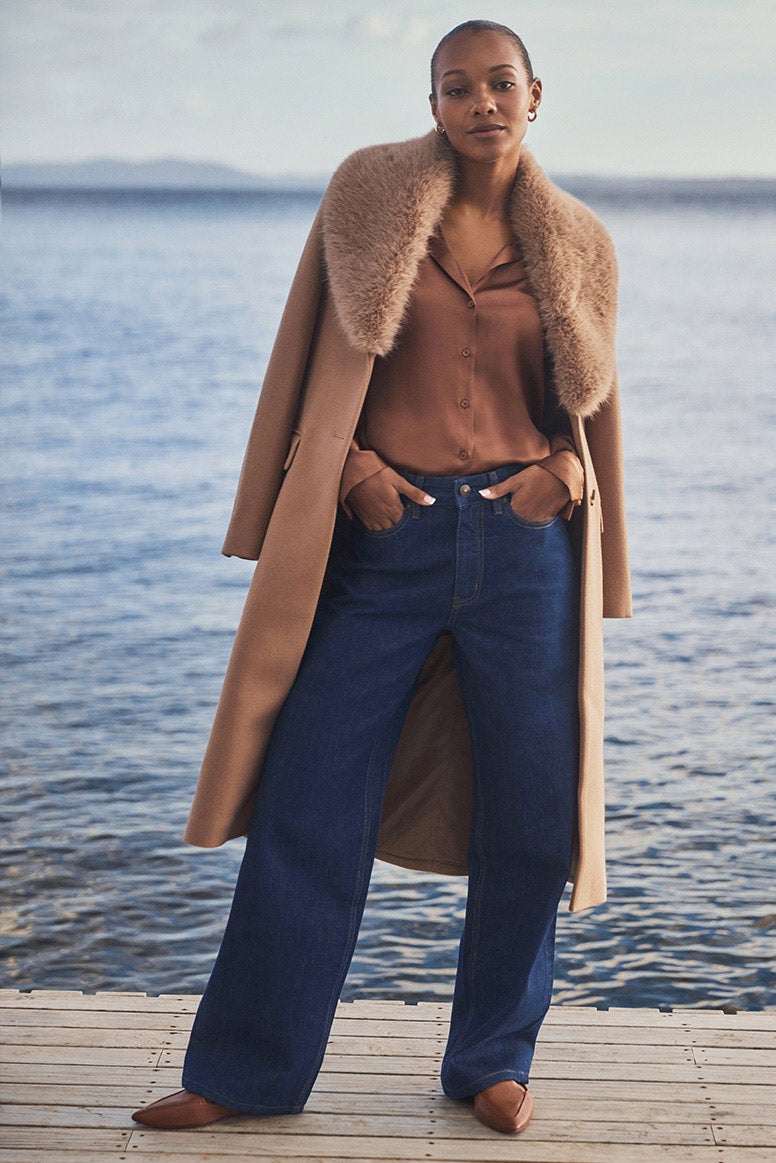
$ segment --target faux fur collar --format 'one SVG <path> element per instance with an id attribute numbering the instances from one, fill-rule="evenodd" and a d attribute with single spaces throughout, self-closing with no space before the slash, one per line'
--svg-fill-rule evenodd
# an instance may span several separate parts
<path id="1" fill-rule="evenodd" d="M 332 176 L 322 201 L 323 253 L 326 273 L 337 313 L 347 337 L 357 350 L 385 357 L 394 347 L 409 305 L 412 288 L 431 235 L 456 187 L 457 155 L 446 139 L 432 130 L 420 137 L 358 149 L 342 161 Z M 585 204 L 553 183 L 523 145 L 512 193 L 510 214 L 545 330 L 557 398 L 566 411 L 588 417 L 604 402 L 615 377 L 615 342 L 618 270 L 612 240 L 601 222 Z"/>

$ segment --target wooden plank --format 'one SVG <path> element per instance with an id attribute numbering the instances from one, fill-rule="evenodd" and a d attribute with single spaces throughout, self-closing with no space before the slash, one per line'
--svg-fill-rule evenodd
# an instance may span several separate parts
<path id="1" fill-rule="evenodd" d="M 768 1125 L 748 1124 L 715 1124 L 713 1128 L 715 1140 L 718 1144 L 726 1146 L 753 1147 L 776 1147 L 776 1127 L 769 1123 Z"/>
<path id="2" fill-rule="evenodd" d="M 433 1073 L 440 1058 L 431 1056 L 426 1058 L 406 1056 L 379 1057 L 352 1055 L 340 1055 L 328 1050 L 325 1057 L 325 1065 L 329 1071 L 346 1072 L 423 1075 Z M 594 1079 L 600 1082 L 614 1084 L 622 1078 L 623 1065 L 609 1060 L 569 1062 L 566 1058 L 556 1061 L 536 1054 L 531 1072 L 531 1079 L 560 1078 L 574 1082 L 584 1079 Z M 660 1080 L 666 1082 L 726 1082 L 730 1077 L 729 1067 L 697 1066 L 689 1057 L 688 1060 L 669 1063 L 631 1062 L 626 1065 L 629 1081 L 651 1081 L 659 1069 Z M 775 1082 L 774 1075 L 768 1068 L 742 1066 L 736 1068 L 736 1080 L 740 1082 L 767 1084 Z M 183 1061 L 183 1052 L 166 1050 L 160 1054 L 160 1066 L 179 1069 Z"/>
<path id="3" fill-rule="evenodd" d="M 41 1009 L 61 1009 L 70 1008 L 106 1011 L 194 1012 L 198 1007 L 201 995 L 190 995 L 150 997 L 132 994 L 81 994 L 76 991 L 32 991 L 28 993 L 10 991 L 0 997 L 0 1008 L 33 1007 Z"/>
<path id="4" fill-rule="evenodd" d="M 0 1107 L 0 1127 L 48 1127 L 115 1128 L 127 1131 L 136 1127 L 128 1108 L 122 1104 L 114 1107 L 96 1105 L 92 1093 L 91 1102 L 73 1105 L 36 1103 L 28 1105 L 3 1103 Z"/>
<path id="5" fill-rule="evenodd" d="M 637 1045 L 677 1045 L 714 1047 L 771 1048 L 774 1044 L 774 1035 L 771 1031 L 748 1030 L 732 1030 L 715 1028 L 691 1030 L 676 1025 L 657 1027 L 616 1027 L 574 1026 L 559 1025 L 549 1028 L 543 1025 L 539 1035 L 538 1045 L 614 1045 L 618 1044 Z"/>
<path id="6" fill-rule="evenodd" d="M 589 1063 L 603 1062 L 627 1065 L 634 1063 L 667 1064 L 689 1063 L 694 1061 L 692 1049 L 679 1045 L 640 1045 L 603 1043 L 585 1045 L 584 1060 Z M 580 1052 L 577 1043 L 542 1043 L 538 1041 L 536 1047 L 532 1067 L 532 1072 L 546 1064 L 559 1062 L 574 1063 Z"/>
<path id="7" fill-rule="evenodd" d="M 6 1150 L 0 1144 L 0 1163 L 62 1163 L 66 1159 L 65 1150 L 59 1148 L 53 1151 L 47 1149 L 21 1148 Z M 114 1163 L 129 1158 L 124 1154 L 118 1154 L 114 1151 L 107 1152 L 82 1148 L 69 1156 L 73 1163 Z M 218 1163 L 219 1155 L 200 1156 L 191 1156 L 191 1163 L 197 1162 Z M 229 1163 L 234 1163 L 234 1158 L 230 1156 Z"/>
<path id="8" fill-rule="evenodd" d="M 492 1133 L 474 1120 L 470 1107 L 441 1111 L 431 1115 L 425 1112 L 413 1115 L 348 1112 L 322 1113 L 306 1112 L 292 1116 L 239 1116 L 219 1124 L 218 1135 L 241 1136 L 254 1132 L 264 1135 L 334 1137 L 340 1135 L 394 1139 L 455 1138 L 488 1138 Z M 553 1120 L 542 1119 L 541 1137 L 554 1141 L 590 1142 L 658 1142 L 666 1144 L 714 1144 L 708 1124 L 679 1122 L 641 1123 L 636 1121 L 578 1120 L 557 1118 Z M 88 1141 L 94 1128 L 126 1130 L 136 1127 L 122 1108 L 99 1108 L 93 1107 L 64 1107 L 13 1108 L 2 1124 L 7 1127 L 39 1129 L 45 1141 L 53 1128 L 80 1128 L 89 1130 Z"/>
<path id="9" fill-rule="evenodd" d="M 750 1011 L 734 1014 L 726 1014 L 721 1011 L 707 1010 L 709 1011 L 686 1011 L 679 1015 L 674 1016 L 690 1029 L 701 1029 L 710 1027 L 760 1030 L 776 1032 L 776 1015 L 769 1012 Z"/>
<path id="10" fill-rule="evenodd" d="M 23 1127 L 4 1127 L 3 1132 L 2 1145 L 5 1150 L 20 1149 L 79 1151 L 85 1146 L 92 1150 L 115 1151 L 125 1151 L 132 1131 L 127 1130 L 91 1128 L 88 1134 L 88 1144 L 85 1143 L 85 1137 L 83 1129 L 79 1127 Z"/>
<path id="11" fill-rule="evenodd" d="M 630 1098 L 613 1098 L 604 1090 L 588 1098 L 568 1090 L 548 1094 L 548 1083 L 531 1085 L 542 1119 L 567 1118 L 584 1120 L 626 1121 L 640 1119 L 656 1122 L 706 1122 L 713 1116 L 725 1123 L 776 1125 L 776 1103 L 719 1103 L 701 1099 L 695 1087 L 685 1101 L 673 1101 L 675 1087 L 667 1085 L 660 1096 L 639 1098 L 640 1089 Z M 101 1086 L 7 1083 L 3 1089 L 3 1096 L 7 1109 L 14 1105 L 32 1108 L 36 1105 L 57 1107 L 90 1106 L 121 1108 L 127 1113 L 166 1094 L 165 1087 L 149 1087 L 144 1090 L 136 1085 L 105 1085 Z M 360 1092 L 351 1089 L 335 1091 L 314 1088 L 307 1102 L 304 1113 L 349 1112 L 388 1114 L 444 1113 L 450 1119 L 457 1109 L 445 1095 L 438 1091 L 417 1092 L 414 1088 L 406 1093 Z"/>
<path id="12" fill-rule="evenodd" d="M 698 1101 L 701 1094 L 706 1094 L 717 1103 L 743 1104 L 754 1103 L 776 1105 L 776 1085 L 747 1085 L 730 1078 L 702 1092 L 695 1077 L 684 1083 L 666 1080 L 636 1081 L 620 1078 L 602 1088 L 598 1081 L 585 1079 L 535 1078 L 532 1073 L 531 1085 L 535 1096 L 557 1095 L 564 1097 L 571 1093 L 586 1100 L 595 1101 L 604 1093 L 607 1097 L 625 1100 L 642 1099 L 659 1103 L 666 1101 Z M 312 1094 L 319 1090 L 361 1093 L 379 1091 L 402 1092 L 427 1084 L 434 1093 L 442 1093 L 437 1075 L 427 1079 L 411 1079 L 407 1088 L 404 1084 L 406 1079 L 399 1075 L 343 1074 L 327 1071 L 325 1067 L 317 1077 Z"/>
<path id="13" fill-rule="evenodd" d="M 18 1064 L 5 1077 L 6 1081 L 21 1084 L 107 1086 L 125 1085 L 137 1087 L 139 1096 L 136 1105 L 141 1105 L 149 1087 L 159 1096 L 181 1088 L 180 1071 L 171 1069 L 159 1070 L 112 1067 L 95 1068 L 80 1067 L 75 1073 L 71 1067 Z M 441 1090 L 437 1073 L 418 1076 L 401 1073 L 352 1073 L 330 1070 L 325 1064 L 317 1077 L 313 1091 L 364 1093 L 414 1093 L 420 1090 L 433 1094 Z M 659 1080 L 635 1080 L 618 1077 L 608 1083 L 604 1091 L 608 1097 L 626 1100 L 643 1098 L 653 1102 L 698 1100 L 697 1075 L 680 1082 L 660 1076 Z M 726 1072 L 726 1078 L 705 1092 L 716 1102 L 738 1105 L 753 1103 L 776 1105 L 776 1085 L 744 1084 Z M 582 1099 L 595 1100 L 602 1092 L 599 1080 L 580 1078 L 537 1078 L 532 1074 L 534 1093 L 567 1095 L 571 1092 Z"/>
<path id="14" fill-rule="evenodd" d="M 75 991 L 0 991 L 0 1010 L 23 1008 L 43 1010 L 48 1009 L 73 1009 L 106 1012 L 195 1013 L 202 995 L 162 995 L 158 997 L 133 994 L 81 994 Z M 449 1019 L 452 1002 L 411 1004 L 400 1001 L 341 1002 L 337 1006 L 337 1014 L 343 1012 L 352 1017 L 362 1016 L 356 1007 L 368 1005 L 371 1016 L 387 1020 L 417 1015 L 427 1021 Z"/>
<path id="15" fill-rule="evenodd" d="M 163 1048 L 178 1048 L 185 1051 L 189 1038 L 188 1032 L 153 1031 L 117 1028 L 88 1028 L 8 1027 L 0 1032 L 0 1042 L 7 1046 L 70 1047 L 128 1049 L 141 1049 L 158 1054 Z"/>
<path id="16" fill-rule="evenodd" d="M 776 1075 L 772 1068 L 741 1065 L 736 1065 L 734 1075 L 738 1082 L 772 1084 L 776 1083 Z M 704 1065 L 698 1067 L 699 1073 L 699 1082 L 706 1083 L 726 1082 L 731 1076 L 731 1068 L 727 1066 L 714 1066 Z"/>
<path id="17" fill-rule="evenodd" d="M 400 1058 L 404 1061 L 423 1063 L 426 1070 L 430 1061 L 439 1059 L 444 1051 L 445 1039 L 432 1040 L 396 1038 L 377 1039 L 340 1037 L 332 1035 L 329 1040 L 326 1055 L 335 1058 L 368 1056 L 376 1061 Z M 691 1048 L 668 1046 L 633 1047 L 626 1045 L 602 1046 L 590 1045 L 585 1050 L 585 1063 L 644 1063 L 695 1065 Z M 537 1045 L 533 1066 L 533 1070 L 541 1069 L 544 1064 L 563 1061 L 573 1063 L 577 1053 L 572 1046 Z M 183 1065 L 187 1039 L 183 1039 L 183 1046 L 167 1045 L 160 1060 L 161 1065 Z"/>
<path id="18" fill-rule="evenodd" d="M 80 1066 L 76 1071 L 72 1066 L 19 1063 L 0 1069 L 0 1081 L 25 1083 L 64 1084 L 76 1083 L 95 1086 L 125 1084 L 144 1088 L 152 1086 L 164 1093 L 180 1089 L 181 1069 L 144 1068 L 115 1066 L 93 1067 Z M 405 1093 L 421 1087 L 433 1088 L 438 1082 L 438 1072 L 429 1072 L 419 1075 L 405 1073 L 364 1075 L 361 1071 L 355 1075 L 334 1071 L 325 1066 L 316 1078 L 316 1084 L 329 1089 L 342 1090 L 344 1079 L 347 1086 L 358 1091 L 372 1091 L 378 1088 L 387 1091 Z"/>
<path id="19" fill-rule="evenodd" d="M 712 1117 L 727 1125 L 755 1123 L 765 1126 L 776 1126 L 776 1106 L 765 1104 L 720 1104 L 701 1099 L 694 1101 L 671 1101 L 669 1093 L 661 1101 L 613 1098 L 605 1092 L 595 1100 L 582 1098 L 574 1094 L 553 1096 L 531 1084 L 537 1109 L 543 1120 L 564 1119 L 619 1121 L 624 1122 L 641 1119 L 654 1122 L 707 1122 Z M 38 1106 L 49 1106 L 64 1111 L 71 1107 L 120 1108 L 127 1120 L 129 1113 L 161 1096 L 162 1091 L 142 1093 L 134 1086 L 83 1086 L 25 1085 L 11 1083 L 3 1088 L 3 1114 L 7 1115 L 13 1105 L 22 1108 L 21 1115 L 14 1112 L 12 1121 L 19 1122 L 25 1112 L 35 1112 Z M 422 1114 L 443 1115 L 445 1119 L 469 1118 L 468 1112 L 441 1093 L 360 1093 L 352 1091 L 314 1091 L 307 1100 L 305 1113 Z"/>
<path id="20" fill-rule="evenodd" d="M 584 1048 L 584 1060 L 589 1063 L 599 1062 L 624 1064 L 639 1063 L 672 1064 L 691 1063 L 695 1061 L 692 1048 L 680 1045 L 639 1045 L 612 1043 L 597 1044 L 591 1043 Z M 574 1063 L 580 1055 L 578 1043 L 573 1042 L 553 1043 L 539 1040 L 536 1047 L 532 1069 L 541 1072 L 545 1064 L 561 1062 Z M 360 1049 L 355 1039 L 348 1042 L 334 1038 L 329 1041 L 333 1054 L 359 1053 Z M 386 1046 L 390 1053 L 390 1044 Z"/>
<path id="21" fill-rule="evenodd" d="M 713 1113 L 715 1128 L 718 1122 L 727 1126 L 757 1124 L 761 1125 L 776 1126 L 776 1101 L 766 1104 L 731 1103 L 714 1100 L 709 1102 L 709 1108 Z"/>
<path id="22" fill-rule="evenodd" d="M 672 1149 L 669 1156 L 663 1147 L 647 1147 L 634 1145 L 628 1148 L 627 1163 L 742 1163 L 773 1163 L 772 1152 L 755 1149 L 692 1147 Z M 514 1142 L 511 1155 L 500 1155 L 496 1158 L 528 1163 L 624 1163 L 621 1146 L 549 1144 L 524 1145 Z M 130 1155 L 85 1151 L 67 1156 L 61 1151 L 16 1150 L 7 1152 L 0 1148 L 0 1163 L 64 1163 L 69 1158 L 75 1163 L 115 1163 L 119 1160 L 135 1158 L 148 1163 L 162 1163 L 175 1157 L 167 1153 L 161 1154 L 154 1148 L 149 1152 L 133 1147 Z M 460 1163 L 461 1157 L 469 1163 L 487 1163 L 497 1157 L 482 1152 L 490 1149 L 487 1144 L 478 1145 L 478 1155 L 437 1157 L 435 1153 L 422 1156 L 434 1163 Z M 186 1154 L 186 1163 L 235 1163 L 235 1155 L 209 1150 L 202 1152 L 194 1150 Z M 252 1150 L 250 1154 L 243 1157 L 245 1163 L 278 1163 L 278 1154 Z M 330 1163 L 331 1156 L 293 1154 L 293 1163 Z M 385 1163 L 385 1158 L 360 1154 L 347 1155 L 347 1163 Z"/>
<path id="23" fill-rule="evenodd" d="M 110 1029 L 121 1028 L 145 1030 L 191 1030 L 193 1014 L 175 1014 L 146 1011 L 100 1011 L 89 1009 L 42 1009 L 38 1007 L 6 1007 L 0 1010 L 0 1030 L 24 1028 L 30 1029 L 52 1027 L 64 1029 Z"/>
<path id="24" fill-rule="evenodd" d="M 543 1023 L 542 1029 L 567 1022 L 604 1028 L 610 1025 L 625 1027 L 686 1025 L 692 1028 L 716 1027 L 776 1031 L 776 1009 L 730 1013 L 718 1008 L 696 1008 L 678 1009 L 668 1012 L 645 1008 L 618 1008 L 600 1009 L 590 1006 L 557 1005 L 551 1007 Z M 194 1012 L 199 1004 L 200 994 L 161 995 L 157 996 L 114 992 L 84 994 L 78 991 L 35 991 L 0 990 L 0 1007 L 32 1006 L 39 1008 L 64 1008 L 161 1012 Z M 422 1002 L 415 1005 L 399 1000 L 366 1000 L 338 1003 L 337 1015 L 349 1012 L 357 1017 L 360 1010 L 367 1010 L 375 1017 L 394 1018 L 402 1013 L 424 1015 L 425 1021 L 434 1016 L 449 1018 L 452 1002 Z"/>
<path id="25" fill-rule="evenodd" d="M 436 1055 L 420 1056 L 403 1055 L 380 1056 L 351 1054 L 347 1055 L 340 1055 L 331 1050 L 327 1050 L 324 1061 L 328 1071 L 360 1072 L 366 1074 L 382 1073 L 387 1074 L 404 1074 L 427 1077 L 438 1074 L 442 1053 L 441 1048 Z M 180 1073 L 184 1058 L 183 1052 L 164 1050 L 160 1053 L 159 1066 L 175 1069 Z"/>
<path id="26" fill-rule="evenodd" d="M 587 1012 L 577 1011 L 571 1014 L 566 1006 L 556 1006 L 550 1008 L 543 1022 L 542 1029 L 557 1022 L 562 1023 L 571 1018 L 575 1024 L 593 1025 L 603 1029 L 609 1026 L 684 1026 L 691 1029 L 718 1028 L 765 1030 L 776 1031 L 776 1013 L 769 1011 L 747 1011 L 729 1015 L 720 1009 L 687 1010 L 670 1013 L 640 1009 L 626 1010 L 622 1009 L 603 1011 L 592 1008 Z"/>
<path id="27" fill-rule="evenodd" d="M 769 1031 L 708 1028 L 689 1030 L 679 1025 L 607 1027 L 555 1023 L 549 1026 L 543 1024 L 538 1046 L 557 1045 L 679 1045 L 768 1049 L 774 1046 L 774 1035 Z M 191 1013 L 173 1014 L 142 1011 L 107 1011 L 66 1009 L 14 1008 L 8 1007 L 0 1011 L 0 1029 L 36 1027 L 66 1029 L 118 1029 L 136 1029 L 189 1035 L 193 1018 Z M 449 1022 L 398 1017 L 394 1020 L 347 1016 L 335 1016 L 331 1033 L 359 1037 L 381 1037 L 391 1035 L 429 1039 L 447 1035 Z"/>
<path id="28" fill-rule="evenodd" d="M 97 1086 L 126 1083 L 145 1087 L 151 1085 L 160 1088 L 165 1087 L 171 1091 L 180 1088 L 181 1070 L 116 1066 L 90 1067 L 80 1065 L 76 1071 L 71 1065 L 63 1064 L 51 1065 L 35 1063 L 0 1064 L 0 1082 L 61 1084 L 78 1083 Z"/>
<path id="29" fill-rule="evenodd" d="M 601 1122 L 708 1123 L 711 1116 L 726 1124 L 776 1126 L 776 1107 L 763 1104 L 739 1106 L 711 1104 L 699 1098 L 688 1102 L 623 1100 L 612 1099 L 604 1095 L 595 1100 L 584 1100 L 573 1094 L 567 1096 L 549 1096 L 532 1086 L 537 1105 L 537 1116 L 544 1122 L 560 1121 Z M 83 1125 L 82 1114 L 76 1109 L 69 1124 L 69 1112 L 75 1108 L 102 1113 L 97 1119 L 121 1116 L 115 1125 L 128 1126 L 131 1111 L 161 1096 L 151 1090 L 145 1096 L 135 1087 L 23 1086 L 11 1084 L 3 1090 L 4 1102 L 0 1124 L 36 1125 L 47 1109 L 59 1125 Z M 456 1125 L 468 1122 L 471 1117 L 469 1105 L 456 1103 L 441 1094 L 393 1094 L 319 1091 L 309 1097 L 304 1113 L 419 1116 L 430 1115 Z"/>
<path id="30" fill-rule="evenodd" d="M 33 1104 L 61 1106 L 97 1105 L 103 1107 L 120 1106 L 126 1110 L 133 1110 L 162 1096 L 168 1091 L 163 1084 L 144 1088 L 135 1083 L 94 1085 L 86 1085 L 79 1083 L 34 1083 L 6 1082 L 3 1087 L 2 1095 L 5 1106 Z M 168 1090 L 181 1089 L 173 1086 Z"/>
<path id="31" fill-rule="evenodd" d="M 694 1047 L 719 1048 L 734 1047 L 757 1049 L 766 1049 L 774 1045 L 774 1033 L 767 1031 L 734 1031 L 714 1029 L 712 1030 L 694 1031 L 686 1037 L 686 1045 Z"/>
<path id="32" fill-rule="evenodd" d="M 31 1007 L 6 1007 L 0 1011 L 0 1028 L 27 1026 L 32 1027 L 49 1025 L 64 1028 L 113 1028 L 118 1025 L 139 1029 L 167 1029 L 173 1027 L 190 1030 L 194 1015 L 190 1013 L 170 1013 L 147 1011 L 105 1011 L 90 1009 L 46 1009 Z M 391 1036 L 395 1034 L 419 1037 L 434 1036 L 450 1028 L 447 1020 L 426 1020 L 402 1014 L 393 1019 L 360 1017 L 347 1013 L 343 1016 L 336 1012 L 331 1031 L 370 1036 Z"/>
<path id="33" fill-rule="evenodd" d="M 698 1047 L 693 1050 L 694 1058 L 700 1066 L 713 1065 L 720 1065 L 733 1066 L 737 1069 L 741 1066 L 763 1066 L 768 1067 L 773 1071 L 776 1079 L 776 1049 L 733 1049 Z"/>
<path id="34" fill-rule="evenodd" d="M 502 1135 L 473 1121 L 473 1127 L 480 1128 L 472 1139 L 397 1139 L 372 1136 L 329 1136 L 277 1135 L 246 1133 L 224 1135 L 206 1131 L 170 1133 L 147 1130 L 134 1132 L 131 1139 L 131 1155 L 155 1154 L 155 1158 L 181 1156 L 191 1160 L 194 1152 L 215 1152 L 224 1157 L 241 1155 L 252 1160 L 258 1156 L 297 1159 L 301 1156 L 328 1159 L 418 1160 L 479 1162 L 517 1160 L 566 1160 L 570 1163 L 623 1163 L 623 1143 L 568 1143 L 543 1141 L 534 1134 L 535 1120 L 517 1137 Z M 720 1148 L 702 1144 L 643 1144 L 628 1142 L 627 1163 L 724 1163 Z M 746 1155 L 747 1163 L 772 1163 L 765 1154 Z"/>
<path id="35" fill-rule="evenodd" d="M 64 1064 L 74 1066 L 80 1065 L 131 1066 L 149 1066 L 157 1063 L 160 1051 L 124 1048 L 115 1049 L 96 1047 L 63 1047 L 28 1045 L 17 1046 L 3 1045 L 0 1049 L 0 1063 L 7 1064 L 39 1063 L 47 1065 Z"/>
<path id="36" fill-rule="evenodd" d="M 3 1044 L 22 1046 L 127 1048 L 172 1051 L 166 1064 L 182 1064 L 190 1033 L 101 1027 L 94 1029 L 82 1027 L 71 1028 L 31 1027 L 7 1027 L 2 1036 Z M 368 1037 L 365 1033 L 357 1036 L 331 1034 L 327 1052 L 334 1054 L 367 1054 L 378 1057 L 399 1055 L 420 1058 L 438 1058 L 445 1048 L 446 1037 Z M 693 1058 L 691 1049 L 683 1046 L 608 1044 L 591 1044 L 586 1048 L 585 1057 L 589 1061 L 668 1063 L 701 1061 Z M 540 1044 L 537 1045 L 534 1062 L 573 1060 L 577 1051 L 576 1044 L 564 1042 Z M 766 1055 L 766 1051 L 741 1051 L 741 1060 L 756 1065 L 757 1059 L 748 1060 L 745 1056 L 748 1052 Z M 718 1051 L 730 1055 L 735 1058 L 737 1051 Z"/>

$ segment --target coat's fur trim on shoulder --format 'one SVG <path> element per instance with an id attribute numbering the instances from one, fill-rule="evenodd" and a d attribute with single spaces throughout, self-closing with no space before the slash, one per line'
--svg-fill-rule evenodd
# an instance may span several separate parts
<path id="1" fill-rule="evenodd" d="M 610 391 L 615 377 L 615 343 L 618 269 L 612 239 L 603 224 L 584 203 L 553 183 L 528 151 L 523 147 L 512 195 L 511 218 L 545 330 L 546 341 L 552 355 L 555 385 L 560 402 L 568 412 L 588 416 L 598 409 Z"/>
<path id="2" fill-rule="evenodd" d="M 365 147 L 349 155 L 334 172 L 323 199 L 324 256 L 335 303 L 347 335 L 357 348 L 385 356 L 393 346 L 409 303 L 411 288 L 427 249 L 428 239 L 453 191 L 454 173 L 439 150 L 436 157 L 425 137 L 398 143 Z"/>
<path id="3" fill-rule="evenodd" d="M 338 316 L 349 340 L 358 350 L 383 356 L 392 351 L 410 304 L 412 287 L 432 233 L 456 187 L 456 156 L 448 141 L 432 131 L 418 138 L 361 148 L 346 157 L 333 174 L 322 201 L 323 262 Z M 617 264 L 612 241 L 605 227 L 585 204 L 554 184 L 523 145 L 511 197 L 510 216 L 544 326 L 558 399 L 567 411 L 588 417 L 602 405 L 614 381 L 617 295 Z"/>

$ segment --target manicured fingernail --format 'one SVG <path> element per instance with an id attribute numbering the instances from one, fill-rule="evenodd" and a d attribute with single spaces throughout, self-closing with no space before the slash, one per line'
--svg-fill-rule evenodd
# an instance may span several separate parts
<path id="1" fill-rule="evenodd" d="M 425 494 L 425 500 L 427 504 L 431 504 L 435 503 L 436 498 L 432 497 L 427 494 Z"/>
<path id="2" fill-rule="evenodd" d="M 491 491 L 488 487 L 479 490 L 480 495 L 489 498 L 491 495 Z"/>

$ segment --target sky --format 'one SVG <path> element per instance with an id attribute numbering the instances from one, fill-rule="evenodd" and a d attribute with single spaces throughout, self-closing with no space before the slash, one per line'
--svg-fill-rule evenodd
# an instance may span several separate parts
<path id="1" fill-rule="evenodd" d="M 258 175 L 329 174 L 348 153 L 364 145 L 416 136 L 434 127 L 428 101 L 430 55 L 442 35 L 461 20 L 485 17 L 508 25 L 523 38 L 544 89 L 538 118 L 528 129 L 525 142 L 545 168 L 563 174 L 776 177 L 773 125 L 776 90 L 772 60 L 776 15 L 774 0 L 607 0 L 548 0 L 478 5 L 450 0 L 392 0 L 390 6 L 361 0 L 133 0 L 5 0 L 0 15 L 0 162 L 57 162 L 101 158 L 147 160 L 165 157 L 225 163 Z"/>

